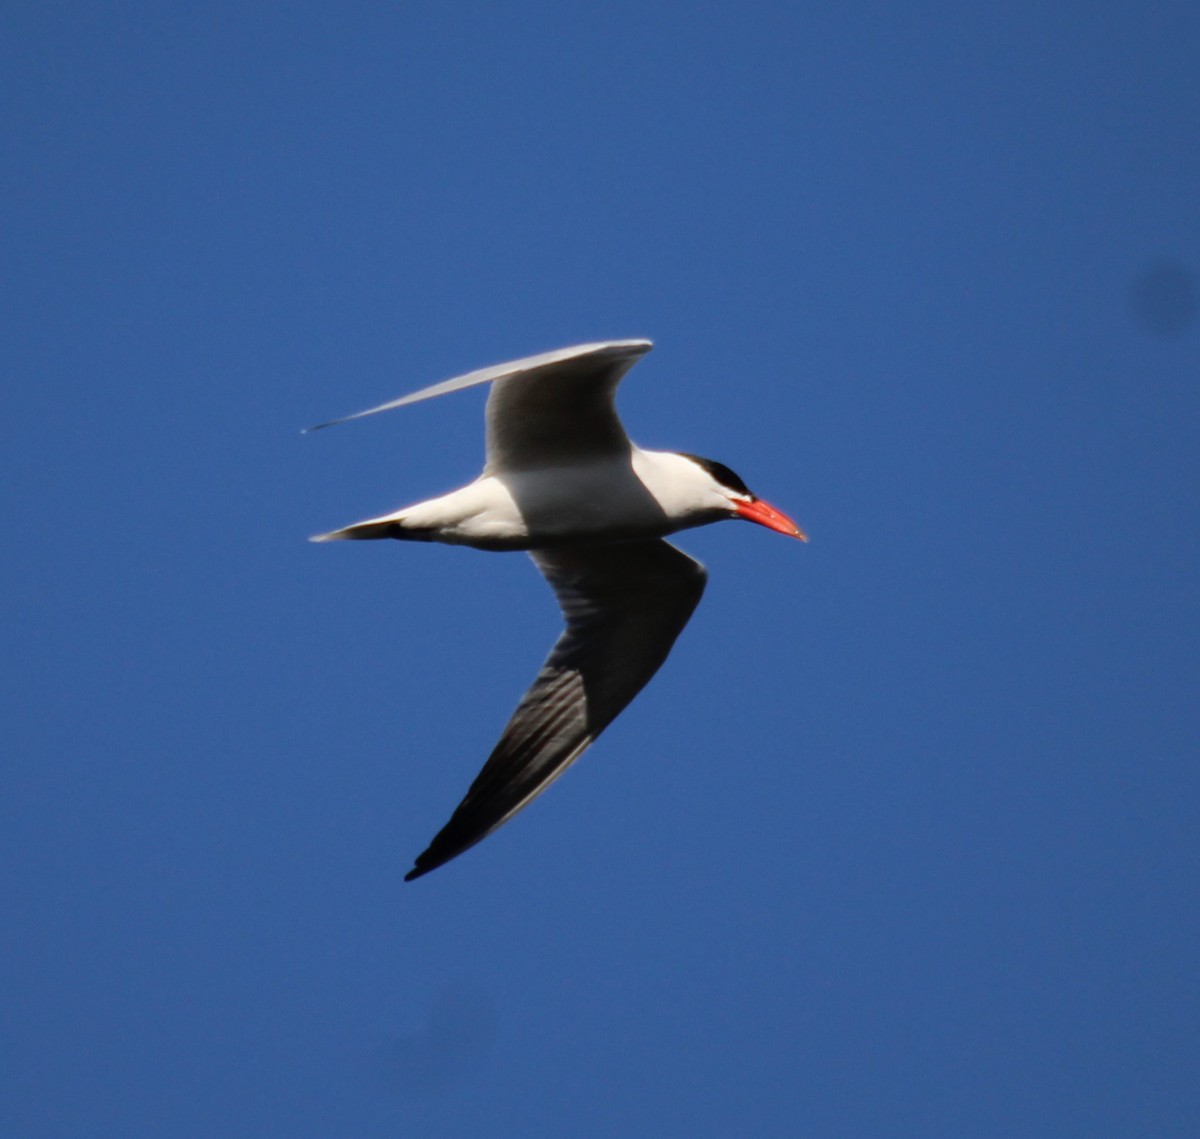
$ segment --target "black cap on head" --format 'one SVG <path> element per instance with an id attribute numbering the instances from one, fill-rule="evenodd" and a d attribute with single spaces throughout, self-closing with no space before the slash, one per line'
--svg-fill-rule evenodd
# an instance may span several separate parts
<path id="1" fill-rule="evenodd" d="M 728 467 L 716 461 L 687 453 L 681 453 L 683 457 L 687 458 L 705 470 L 721 485 L 740 494 L 748 496 L 752 499 L 755 497 L 740 477 Z"/>

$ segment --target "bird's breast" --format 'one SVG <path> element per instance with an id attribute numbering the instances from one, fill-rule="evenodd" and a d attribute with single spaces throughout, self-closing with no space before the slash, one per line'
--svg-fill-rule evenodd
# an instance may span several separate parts
<path id="1" fill-rule="evenodd" d="M 532 546 L 560 544 L 566 542 L 658 536 L 669 531 L 670 523 L 661 507 L 625 460 L 524 472 L 507 473 L 493 477 L 502 484 L 524 522 Z"/>

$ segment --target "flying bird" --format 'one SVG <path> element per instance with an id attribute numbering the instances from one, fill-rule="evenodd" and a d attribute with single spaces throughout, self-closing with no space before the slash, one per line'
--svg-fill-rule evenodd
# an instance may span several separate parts
<path id="1" fill-rule="evenodd" d="M 644 450 L 629 440 L 613 405 L 617 384 L 653 343 L 635 339 L 592 343 L 557 350 L 462 375 L 349 417 L 320 424 L 311 431 L 477 385 L 492 384 L 486 406 L 486 460 L 481 476 L 456 491 L 311 538 L 315 541 L 378 539 L 439 542 L 493 551 L 527 551 L 558 597 L 566 627 L 465 797 L 405 877 L 412 881 L 456 857 L 504 824 L 560 776 L 632 700 L 661 666 L 701 598 L 707 575 L 702 565 L 663 539 L 678 530 L 738 518 L 805 541 L 807 537 L 793 521 L 752 493 L 740 477 L 721 463 L 690 454 Z"/>

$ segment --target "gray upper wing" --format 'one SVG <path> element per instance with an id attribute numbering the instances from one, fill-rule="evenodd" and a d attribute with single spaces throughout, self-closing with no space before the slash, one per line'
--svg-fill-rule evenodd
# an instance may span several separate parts
<path id="1" fill-rule="evenodd" d="M 486 474 L 577 465 L 592 459 L 628 452 L 630 443 L 614 407 L 616 386 L 637 360 L 652 348 L 650 342 L 634 340 L 584 346 L 571 355 L 522 370 L 519 374 L 498 380 L 490 391 L 486 411 Z"/>
<path id="2" fill-rule="evenodd" d="M 490 834 L 550 785 L 627 705 L 658 670 L 701 598 L 707 575 L 702 565 L 662 539 L 618 545 L 532 551 L 531 556 L 556 592 L 567 626 L 534 682 L 517 707 L 496 747 L 448 823 L 419 857 L 406 879 L 417 878 L 450 860 Z"/>
<path id="3" fill-rule="evenodd" d="M 620 427 L 611 404 L 611 397 L 618 381 L 639 357 L 651 349 L 652 343 L 646 339 L 590 343 L 557 350 L 482 369 L 444 381 L 361 412 L 315 425 L 307 429 L 309 432 L 368 416 L 466 388 L 501 381 L 524 381 L 541 388 L 546 380 L 564 380 L 570 390 L 577 393 L 581 383 L 590 377 L 592 383 L 607 391 L 608 412 L 619 431 Z M 526 400 L 514 394 L 506 395 L 497 403 L 497 410 L 524 407 Z M 562 406 L 568 397 L 558 398 L 551 395 L 538 400 L 548 406 Z M 493 400 L 489 400 L 489 462 L 491 456 L 492 440 Z"/>

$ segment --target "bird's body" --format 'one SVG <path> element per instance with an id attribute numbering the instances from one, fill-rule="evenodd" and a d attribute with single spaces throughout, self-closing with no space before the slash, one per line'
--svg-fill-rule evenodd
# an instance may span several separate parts
<path id="1" fill-rule="evenodd" d="M 527 550 L 557 594 L 567 627 L 464 800 L 407 876 L 410 880 L 441 865 L 491 833 L 556 779 L 643 687 L 665 659 L 700 598 L 706 577 L 703 567 L 661 538 L 680 530 L 738 516 L 794 537 L 804 537 L 793 522 L 751 494 L 737 475 L 719 463 L 684 454 L 642 450 L 627 438 L 612 401 L 621 377 L 652 344 L 635 340 L 582 345 L 471 373 L 364 412 L 355 418 L 485 382 L 492 384 L 486 412 L 487 458 L 481 477 L 456 491 L 316 537 L 315 541 L 392 538 L 463 545 L 494 551 Z"/>
<path id="2" fill-rule="evenodd" d="M 621 542 L 646 537 L 660 537 L 685 528 L 719 520 L 727 515 L 726 500 L 715 495 L 712 504 L 697 498 L 689 481 L 697 470 L 691 461 L 675 453 L 647 451 L 631 444 L 623 455 L 601 457 L 590 464 L 486 474 L 456 491 L 320 536 L 317 540 L 389 538 L 436 541 L 496 551 L 528 550 L 567 544 Z"/>

